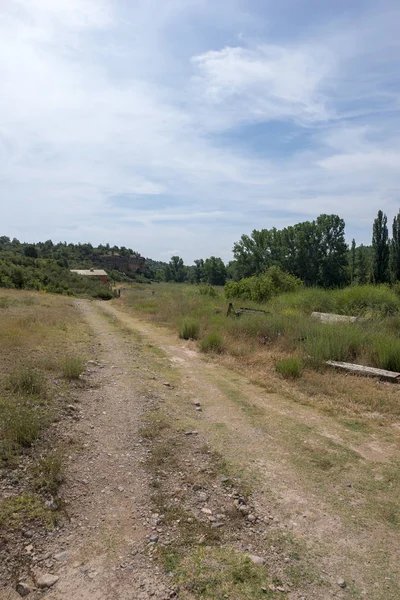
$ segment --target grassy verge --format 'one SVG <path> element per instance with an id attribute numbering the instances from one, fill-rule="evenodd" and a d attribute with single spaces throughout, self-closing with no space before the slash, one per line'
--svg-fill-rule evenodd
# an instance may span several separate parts
<path id="1" fill-rule="evenodd" d="M 73 379 L 82 373 L 89 339 L 88 331 L 82 324 L 71 300 L 67 298 L 32 292 L 0 290 L 0 346 L 2 350 L 0 357 L 0 492 L 0 529 L 2 537 L 8 540 L 8 551 L 13 553 L 13 539 L 20 531 L 28 526 L 52 527 L 58 518 L 57 511 L 61 504 L 58 498 L 58 490 L 63 478 L 63 457 L 62 442 L 53 432 L 51 424 L 63 418 L 74 395 Z"/>
<path id="2" fill-rule="evenodd" d="M 210 296 L 194 285 L 157 284 L 150 291 L 148 286 L 135 285 L 124 293 L 120 301 L 128 308 L 156 323 L 163 324 L 182 335 L 182 323 L 196 323 L 196 335 L 185 334 L 181 337 L 198 338 L 198 346 L 202 351 L 220 355 L 220 359 L 230 366 L 244 371 L 252 380 L 262 384 L 272 391 L 279 390 L 289 394 L 294 400 L 310 404 L 329 412 L 341 410 L 348 415 L 383 421 L 394 420 L 400 416 L 400 407 L 395 389 L 378 383 L 334 373 L 325 368 L 325 360 L 341 360 L 393 370 L 400 370 L 400 318 L 397 314 L 400 302 L 395 293 L 385 286 L 363 286 L 338 290 L 303 289 L 299 291 L 274 297 L 268 305 L 261 305 L 248 301 L 234 300 L 235 308 L 243 307 L 267 311 L 265 313 L 243 314 L 239 318 L 226 316 L 228 304 L 221 289 L 214 288 L 215 294 Z M 323 324 L 311 318 L 312 310 L 339 312 L 362 316 L 363 320 L 352 324 Z M 290 380 L 290 387 L 284 382 Z"/>

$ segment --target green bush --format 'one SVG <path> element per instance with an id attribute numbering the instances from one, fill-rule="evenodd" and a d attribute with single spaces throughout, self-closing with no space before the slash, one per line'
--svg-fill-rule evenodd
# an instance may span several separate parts
<path id="1" fill-rule="evenodd" d="M 200 294 L 212 297 L 216 297 L 218 294 L 217 290 L 210 284 L 201 284 L 198 289 Z"/>
<path id="2" fill-rule="evenodd" d="M 224 287 L 226 298 L 240 298 L 244 300 L 250 300 L 254 302 L 264 303 L 269 300 L 272 296 L 284 293 L 292 292 L 302 286 L 301 280 L 283 271 L 278 267 L 272 267 L 264 274 L 243 279 L 237 282 L 229 281 Z"/>
<path id="3" fill-rule="evenodd" d="M 206 353 L 210 352 L 221 353 L 223 350 L 223 344 L 222 339 L 219 333 L 214 331 L 210 331 L 201 341 L 200 346 L 201 351 Z"/>
<path id="4" fill-rule="evenodd" d="M 9 377 L 9 381 L 10 387 L 14 393 L 23 393 L 31 395 L 39 395 L 45 392 L 45 381 L 43 375 L 39 370 L 31 367 L 21 366 L 11 373 Z"/>
<path id="5" fill-rule="evenodd" d="M 65 358 L 62 362 L 62 370 L 64 377 L 70 380 L 74 379 L 78 379 L 85 369 L 85 365 L 83 359 L 79 356 L 71 356 Z"/>
<path id="6" fill-rule="evenodd" d="M 199 336 L 200 326 L 199 322 L 194 320 L 185 319 L 182 324 L 179 331 L 179 338 L 187 340 L 197 340 Z"/>
<path id="7" fill-rule="evenodd" d="M 290 379 L 294 379 L 300 377 L 304 368 L 304 364 L 302 359 L 298 357 L 293 356 L 280 360 L 276 362 L 275 367 L 276 371 L 285 378 Z"/>

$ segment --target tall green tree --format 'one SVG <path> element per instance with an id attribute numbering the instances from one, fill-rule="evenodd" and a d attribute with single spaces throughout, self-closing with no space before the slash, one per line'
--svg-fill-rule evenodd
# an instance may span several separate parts
<path id="1" fill-rule="evenodd" d="M 389 244 L 387 222 L 387 216 L 379 209 L 377 217 L 374 221 L 373 226 L 372 244 L 373 250 L 373 277 L 375 283 L 384 283 L 389 281 Z"/>
<path id="2" fill-rule="evenodd" d="M 350 250 L 350 277 L 352 284 L 355 280 L 356 276 L 356 259 L 357 261 L 356 244 L 355 239 L 353 238 Z"/>
<path id="3" fill-rule="evenodd" d="M 212 285 L 225 285 L 227 277 L 226 267 L 224 263 L 221 258 L 212 256 L 204 261 L 204 265 L 203 269 L 204 275 L 204 280 L 208 283 Z"/>
<path id="4" fill-rule="evenodd" d="M 194 261 L 194 266 L 192 270 L 193 276 L 193 282 L 197 284 L 201 283 L 203 281 L 204 273 L 204 260 L 202 259 L 198 259 Z"/>
<path id="5" fill-rule="evenodd" d="M 177 283 L 181 283 L 185 281 L 187 276 L 187 270 L 185 266 L 182 258 L 178 256 L 173 256 L 168 264 L 165 268 L 165 281 L 172 281 Z"/>
<path id="6" fill-rule="evenodd" d="M 366 284 L 370 282 L 372 278 L 371 255 L 371 247 L 365 247 L 362 243 L 356 250 L 356 276 L 355 276 L 357 284 Z"/>
<path id="7" fill-rule="evenodd" d="M 239 241 L 234 244 L 233 253 L 236 263 L 237 270 L 241 277 L 246 277 L 260 274 L 271 265 L 271 243 L 272 235 L 270 230 L 262 229 L 261 231 L 253 230 L 250 236 L 244 234 Z"/>
<path id="8" fill-rule="evenodd" d="M 393 282 L 400 281 L 400 212 L 393 218 L 392 231 L 392 238 L 390 246 L 390 266 L 391 278 Z"/>
<path id="9" fill-rule="evenodd" d="M 324 287 L 336 287 L 342 285 L 346 280 L 347 255 L 348 249 L 344 236 L 345 224 L 343 219 L 336 215 L 321 214 L 316 221 L 316 225 L 318 232 L 320 249 L 319 283 Z"/>

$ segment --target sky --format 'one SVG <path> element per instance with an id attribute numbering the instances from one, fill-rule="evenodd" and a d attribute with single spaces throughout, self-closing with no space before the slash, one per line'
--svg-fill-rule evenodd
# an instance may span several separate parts
<path id="1" fill-rule="evenodd" d="M 177 253 L 189 264 L 195 259 L 215 255 L 231 261 L 233 243 L 254 229 L 282 227 L 331 212 L 345 219 L 347 242 L 370 243 L 373 219 L 380 208 L 388 215 L 389 225 L 400 207 L 400 3 L 396 0 L 335 0 L 89 0 L 0 0 L 0 234 L 31 242 L 46 240 L 124 245 L 156 260 L 167 260 Z"/>

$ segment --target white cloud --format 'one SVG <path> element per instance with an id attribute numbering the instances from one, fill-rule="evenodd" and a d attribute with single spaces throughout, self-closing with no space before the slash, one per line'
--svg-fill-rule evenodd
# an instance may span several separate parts
<path id="1" fill-rule="evenodd" d="M 0 162 L 2 234 L 37 240 L 43 238 L 103 241 L 131 246 L 154 258 L 178 246 L 187 260 L 213 254 L 229 258 L 233 241 L 252 228 L 279 226 L 323 212 L 339 212 L 354 227 L 365 219 L 365 240 L 369 237 L 367 219 L 371 221 L 378 208 L 394 212 L 400 187 L 398 168 L 400 145 L 395 137 L 400 83 L 393 69 L 396 44 L 392 27 L 393 15 L 376 17 L 376 13 L 339 27 L 331 22 L 304 39 L 251 35 L 257 28 L 257 3 L 252 1 L 173 0 L 169 2 L 106 0 L 3 0 L 0 6 Z M 131 205 L 113 206 L 110 197 L 130 194 Z M 263 19 L 271 24 L 273 17 L 267 2 Z M 275 127 L 265 133 L 256 127 L 273 123 Z M 282 125 L 294 128 L 289 134 L 278 128 Z M 257 138 L 258 148 L 252 149 L 253 138 Z"/>
<path id="2" fill-rule="evenodd" d="M 231 113 L 227 123 L 232 125 L 232 119 L 240 121 L 266 121 L 276 119 L 287 119 L 306 123 L 327 120 L 329 112 L 321 92 L 324 79 L 334 68 L 334 57 L 321 47 L 308 48 L 304 47 L 287 47 L 267 45 L 261 45 L 254 48 L 227 47 L 219 51 L 210 51 L 193 58 L 194 65 L 198 68 L 200 73 L 194 80 L 197 89 L 200 93 L 202 99 L 209 104 L 221 107 Z"/>

